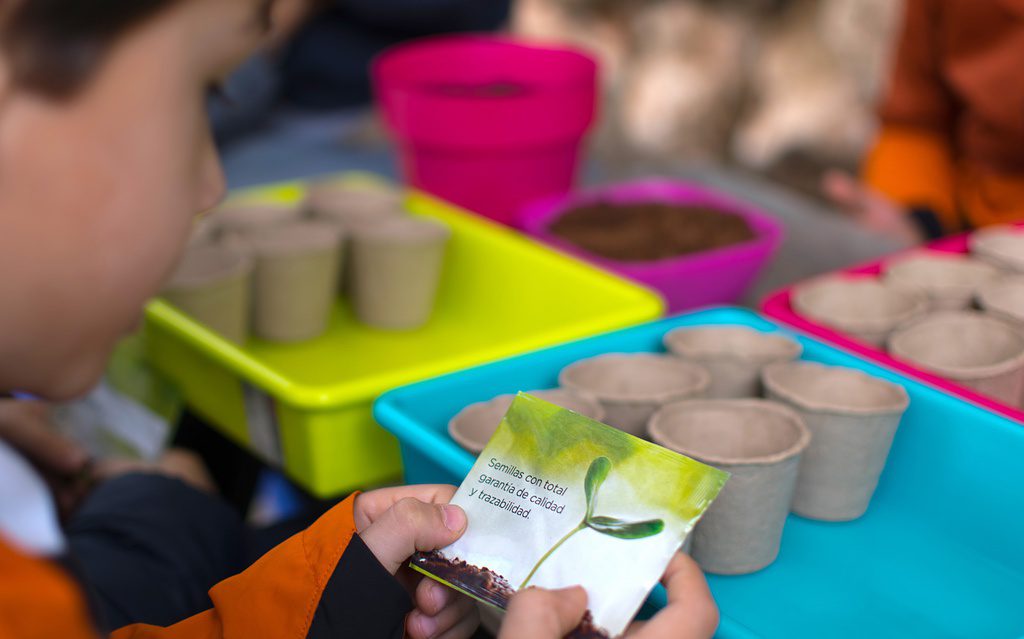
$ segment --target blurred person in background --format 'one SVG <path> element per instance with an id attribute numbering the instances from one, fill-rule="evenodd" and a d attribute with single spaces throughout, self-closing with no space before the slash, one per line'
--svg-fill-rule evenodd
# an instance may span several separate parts
<path id="1" fill-rule="evenodd" d="M 210 106 L 214 129 L 219 143 L 230 143 L 257 129 L 282 104 L 309 111 L 333 110 L 366 106 L 371 100 L 369 69 L 372 59 L 386 47 L 409 39 L 443 33 L 494 30 L 503 25 L 508 16 L 511 0 L 289 0 L 290 6 L 285 10 L 269 46 L 248 60 L 226 82 L 224 99 L 212 99 Z"/>
<path id="2" fill-rule="evenodd" d="M 868 228 L 912 244 L 980 226 L 1024 220 L 1024 84 L 1021 66 L 1024 56 L 1024 0 L 907 0 L 903 28 L 885 97 L 880 106 L 881 129 L 863 168 L 863 183 L 841 172 L 827 175 L 823 185 L 827 194 Z"/>

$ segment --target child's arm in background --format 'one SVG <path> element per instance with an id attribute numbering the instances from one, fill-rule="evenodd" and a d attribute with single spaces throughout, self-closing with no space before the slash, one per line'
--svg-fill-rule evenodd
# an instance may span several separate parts
<path id="1" fill-rule="evenodd" d="M 864 179 L 869 186 L 908 210 L 930 211 L 946 233 L 959 230 L 962 224 L 954 198 L 955 166 L 952 145 L 956 114 L 955 100 L 940 73 L 941 56 L 938 40 L 941 3 L 934 0 L 907 0 L 902 31 L 886 95 L 880 110 L 881 130 L 864 166 Z"/>
<path id="2" fill-rule="evenodd" d="M 827 195 L 866 228 L 909 244 L 957 231 L 962 225 L 954 194 L 955 166 L 952 144 L 956 102 L 941 77 L 937 36 L 941 2 L 934 0 L 906 0 L 903 25 L 885 96 L 880 107 L 880 130 L 863 168 L 863 184 L 848 175 L 830 174 L 822 185 Z"/>

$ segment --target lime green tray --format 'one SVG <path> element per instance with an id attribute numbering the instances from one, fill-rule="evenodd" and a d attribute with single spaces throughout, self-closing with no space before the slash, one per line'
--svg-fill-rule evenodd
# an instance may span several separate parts
<path id="1" fill-rule="evenodd" d="M 145 337 L 152 364 L 177 384 L 188 406 L 239 444 L 280 468 L 311 492 L 323 498 L 398 480 L 402 472 L 397 440 L 373 421 L 370 404 L 383 392 L 402 385 L 577 338 L 586 337 L 656 318 L 663 312 L 663 302 L 655 293 L 559 254 L 510 230 L 422 194 L 412 193 L 407 202 L 412 213 L 441 220 L 452 228 L 453 234 L 435 314 L 428 326 L 412 332 L 387 332 L 366 327 L 355 320 L 346 302 L 338 300 L 326 335 L 304 343 L 285 345 L 253 339 L 243 347 L 234 345 L 160 299 L 149 304 Z M 240 198 L 294 200 L 302 197 L 302 184 L 288 183 L 239 193 Z"/>

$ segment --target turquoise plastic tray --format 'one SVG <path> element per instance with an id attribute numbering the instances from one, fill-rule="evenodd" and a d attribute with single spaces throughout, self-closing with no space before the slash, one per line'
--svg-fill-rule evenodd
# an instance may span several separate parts
<path id="1" fill-rule="evenodd" d="M 856 368 L 905 386 L 911 398 L 873 502 L 864 518 L 848 523 L 825 523 L 789 516 L 778 561 L 756 574 L 734 577 L 708 576 L 723 617 L 717 636 L 729 638 L 854 637 L 954 637 L 1019 639 L 1024 636 L 1024 427 L 820 342 L 788 332 L 750 311 L 722 308 L 680 316 L 547 349 L 397 389 L 382 396 L 375 405 L 376 420 L 398 437 L 409 483 L 441 482 L 459 484 L 475 459 L 447 436 L 447 421 L 466 405 L 498 394 L 555 386 L 558 370 L 576 360 L 607 352 L 662 352 L 661 337 L 674 327 L 703 325 L 742 325 L 769 332 L 779 331 L 796 337 L 805 347 L 804 359 Z M 651 602 L 664 605 L 664 593 L 660 587 L 652 593 Z"/>

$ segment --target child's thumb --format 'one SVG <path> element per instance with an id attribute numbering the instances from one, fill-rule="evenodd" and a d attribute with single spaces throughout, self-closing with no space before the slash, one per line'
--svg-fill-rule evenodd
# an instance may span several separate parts
<path id="1" fill-rule="evenodd" d="M 498 639 L 560 639 L 579 625 L 587 609 L 587 594 L 581 586 L 559 590 L 545 590 L 537 588 L 529 588 L 518 593 L 512 598 Z"/>
<path id="2" fill-rule="evenodd" d="M 456 505 L 426 503 L 410 497 L 397 502 L 360 533 L 360 537 L 382 565 L 394 575 L 416 551 L 430 551 L 449 545 L 461 536 L 466 527 L 467 520 L 464 511 Z"/>

